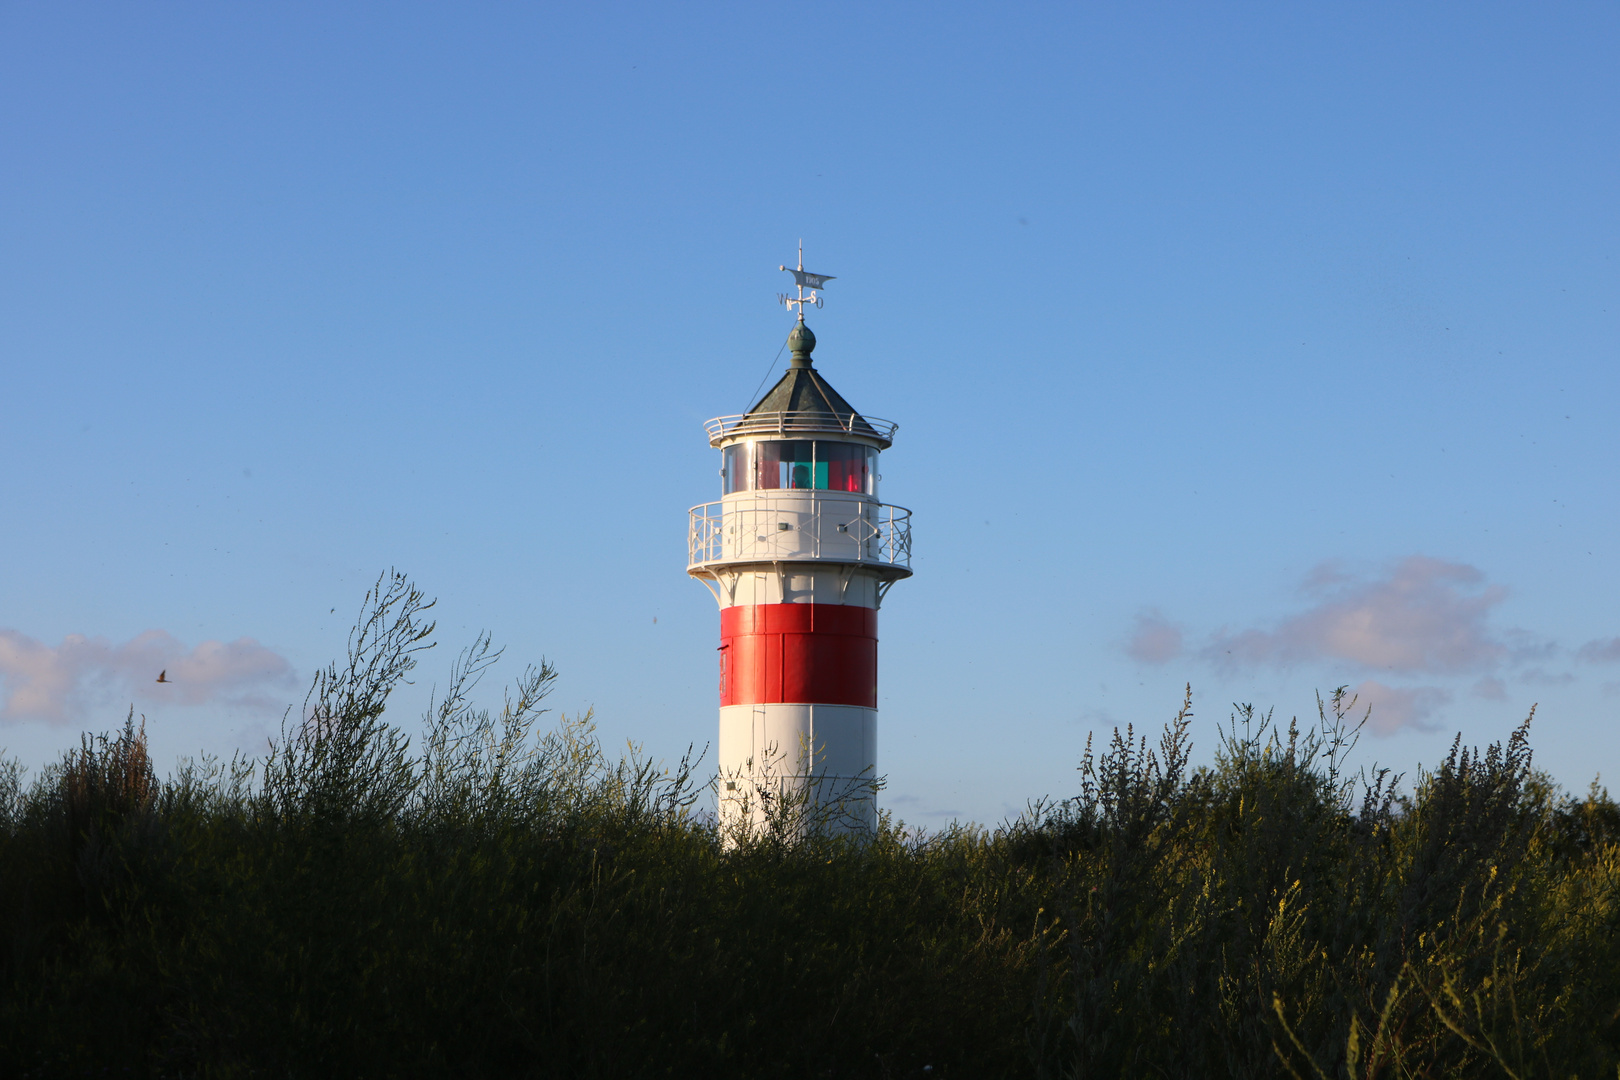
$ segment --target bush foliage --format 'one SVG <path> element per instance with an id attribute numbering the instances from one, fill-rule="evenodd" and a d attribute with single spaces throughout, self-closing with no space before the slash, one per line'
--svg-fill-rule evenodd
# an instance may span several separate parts
<path id="1" fill-rule="evenodd" d="M 417 753 L 383 710 L 433 632 L 423 596 L 397 575 L 378 584 L 342 661 L 325 670 L 265 761 L 200 762 L 159 780 L 132 715 L 120 733 L 92 739 L 26 785 L 16 762 L 0 764 L 0 1041 L 8 1075 L 295 1076 L 637 1076 L 698 1074 L 800 1077 L 1611 1077 L 1620 1062 L 1620 811 L 1603 789 L 1568 798 L 1531 768 L 1527 722 L 1483 754 L 1461 746 L 1406 785 L 1386 772 L 1345 775 L 1356 719 L 1341 692 L 1305 734 L 1243 708 L 1224 731 L 1213 767 L 1191 768 L 1186 706 L 1153 746 L 1129 730 L 1080 760 L 1078 792 L 989 831 L 965 826 L 923 835 L 888 821 L 865 841 L 787 829 L 721 842 L 689 760 L 666 770 L 632 752 L 615 761 L 598 744 L 588 715 L 540 728 L 551 667 L 530 668 L 495 712 L 474 706 L 471 695 L 497 654 L 484 638 L 459 658 Z"/>

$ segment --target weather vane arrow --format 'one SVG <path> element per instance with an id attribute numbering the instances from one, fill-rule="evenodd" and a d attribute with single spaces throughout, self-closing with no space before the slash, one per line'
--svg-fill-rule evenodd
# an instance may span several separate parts
<path id="1" fill-rule="evenodd" d="M 834 276 L 809 273 L 803 269 L 802 242 L 799 247 L 798 264 L 796 268 L 791 268 L 781 265 L 778 269 L 793 273 L 797 288 L 797 295 L 778 294 L 778 301 L 791 311 L 796 304 L 799 309 L 798 319 L 803 322 L 805 305 L 821 307 L 823 303 L 822 298 L 817 295 L 817 290 L 823 289 L 827 281 L 834 280 Z"/>

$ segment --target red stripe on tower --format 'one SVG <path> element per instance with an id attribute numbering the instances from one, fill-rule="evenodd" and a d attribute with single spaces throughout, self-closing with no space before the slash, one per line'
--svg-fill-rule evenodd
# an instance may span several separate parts
<path id="1" fill-rule="evenodd" d="M 790 603 L 727 607 L 721 611 L 721 706 L 764 703 L 816 703 L 876 707 L 877 652 L 877 611 L 871 608 L 810 603 Z"/>

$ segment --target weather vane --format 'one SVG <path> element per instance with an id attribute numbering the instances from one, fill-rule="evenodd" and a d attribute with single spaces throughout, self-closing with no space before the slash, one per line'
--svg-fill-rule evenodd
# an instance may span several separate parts
<path id="1" fill-rule="evenodd" d="M 796 304 L 799 308 L 798 319 L 803 322 L 805 305 L 823 307 L 823 299 L 817 295 L 817 290 L 824 288 L 826 282 L 835 279 L 830 275 L 819 275 L 806 272 L 803 268 L 801 240 L 798 251 L 798 264 L 795 269 L 780 265 L 778 270 L 785 270 L 794 274 L 797 287 L 797 296 L 789 294 L 778 294 L 778 301 L 791 311 Z M 810 292 L 806 296 L 806 288 Z"/>

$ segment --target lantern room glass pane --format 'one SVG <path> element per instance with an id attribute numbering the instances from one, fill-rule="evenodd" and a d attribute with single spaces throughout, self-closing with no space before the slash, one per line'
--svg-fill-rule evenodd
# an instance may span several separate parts
<path id="1" fill-rule="evenodd" d="M 806 440 L 760 442 L 755 444 L 755 463 L 754 476 L 756 489 L 812 489 L 814 473 L 814 442 Z"/>
<path id="2" fill-rule="evenodd" d="M 752 456 L 749 488 L 753 490 L 778 487 L 777 474 L 779 463 L 779 444 L 774 442 L 757 442 L 751 444 Z"/>
<path id="3" fill-rule="evenodd" d="M 817 477 L 822 481 L 818 486 L 828 490 L 865 493 L 868 489 L 866 464 L 868 448 L 858 444 L 821 442 L 817 445 L 818 463 L 825 471 Z"/>
<path id="4" fill-rule="evenodd" d="M 722 470 L 723 484 L 723 494 L 730 494 L 739 490 L 747 490 L 749 486 L 748 463 L 748 443 L 730 445 L 724 449 Z"/>

